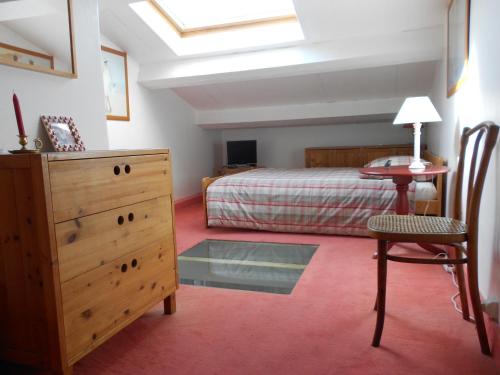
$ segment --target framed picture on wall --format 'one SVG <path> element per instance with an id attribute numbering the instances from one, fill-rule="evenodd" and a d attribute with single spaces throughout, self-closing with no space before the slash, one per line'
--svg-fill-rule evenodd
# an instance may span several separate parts
<path id="1" fill-rule="evenodd" d="M 130 116 L 128 82 L 127 53 L 107 47 L 101 45 L 102 68 L 104 84 L 106 116 L 108 120 L 123 121 L 130 121 Z"/>
<path id="2" fill-rule="evenodd" d="M 448 10 L 447 35 L 448 36 L 447 51 L 447 96 L 449 97 L 458 91 L 466 78 L 466 73 L 469 55 L 469 38 L 470 16 L 470 0 L 451 0 Z"/>

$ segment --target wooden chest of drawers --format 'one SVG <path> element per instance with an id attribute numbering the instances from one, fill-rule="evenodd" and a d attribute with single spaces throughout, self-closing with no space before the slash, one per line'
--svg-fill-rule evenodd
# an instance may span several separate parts
<path id="1" fill-rule="evenodd" d="M 171 167 L 169 150 L 142 150 L 138 151 L 114 151 L 0 156 L 0 359 L 41 367 L 59 373 L 70 373 L 74 363 L 162 300 L 167 314 L 175 312 L 175 291 L 178 284 L 173 211 Z"/>

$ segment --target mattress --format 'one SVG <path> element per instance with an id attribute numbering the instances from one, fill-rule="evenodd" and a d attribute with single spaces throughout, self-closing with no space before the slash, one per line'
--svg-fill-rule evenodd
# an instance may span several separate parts
<path id="1" fill-rule="evenodd" d="M 316 168 L 294 169 L 274 169 L 262 168 L 224 177 L 217 180 L 208 187 L 206 196 L 208 225 L 214 227 L 231 227 L 284 232 L 337 234 L 367 236 L 366 224 L 369 218 L 374 215 L 394 213 L 397 194 L 395 185 L 391 179 L 361 179 L 357 168 Z M 408 196 L 410 205 L 410 212 L 414 212 L 416 182 L 409 184 Z"/>

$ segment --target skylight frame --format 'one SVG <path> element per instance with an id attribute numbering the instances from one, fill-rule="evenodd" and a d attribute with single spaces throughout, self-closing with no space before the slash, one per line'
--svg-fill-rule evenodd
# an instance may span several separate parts
<path id="1" fill-rule="evenodd" d="M 297 14 L 292 14 L 280 16 L 266 17 L 233 22 L 229 22 L 199 27 L 184 27 L 177 22 L 156 0 L 148 0 L 155 10 L 162 15 L 165 19 L 174 29 L 178 33 L 180 37 L 185 37 L 194 36 L 201 33 L 228 31 L 240 28 L 268 25 L 291 22 L 298 22 Z"/>
<path id="2" fill-rule="evenodd" d="M 142 0 L 129 3 L 129 6 L 137 15 L 171 50 L 176 56 L 197 56 L 230 53 L 249 50 L 264 49 L 275 47 L 283 47 L 298 43 L 305 39 L 299 17 L 293 22 L 278 21 L 255 25 L 245 25 L 240 27 L 215 30 L 218 32 L 194 32 L 183 37 L 175 28 L 157 9 L 150 0 Z M 242 12 L 237 10 L 228 16 L 235 19 L 266 12 Z M 270 11 L 276 14 L 284 14 L 285 7 L 277 7 Z M 200 24 L 199 20 L 186 19 L 191 25 Z M 294 3 L 288 9 L 295 13 Z"/>

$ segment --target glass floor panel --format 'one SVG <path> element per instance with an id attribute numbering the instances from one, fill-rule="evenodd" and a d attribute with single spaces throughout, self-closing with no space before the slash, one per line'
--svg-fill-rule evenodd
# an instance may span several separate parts
<path id="1" fill-rule="evenodd" d="M 178 256 L 180 282 L 183 284 L 255 291 L 283 294 L 290 294 L 319 245 L 233 241 L 215 240 L 205 240 L 184 252 Z"/>

